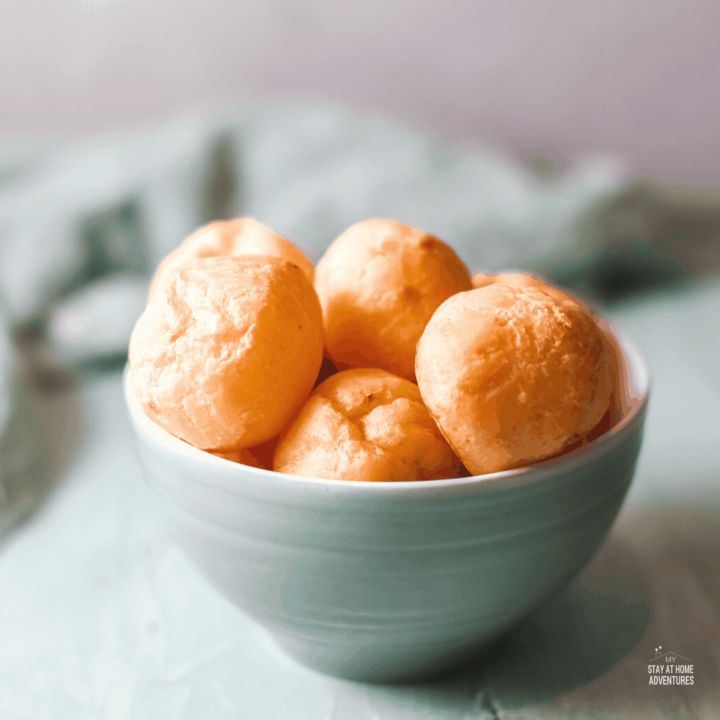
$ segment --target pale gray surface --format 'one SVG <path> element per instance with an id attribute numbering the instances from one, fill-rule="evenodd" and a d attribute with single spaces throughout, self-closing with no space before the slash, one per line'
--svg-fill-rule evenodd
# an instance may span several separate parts
<path id="1" fill-rule="evenodd" d="M 688 280 L 673 293 L 642 295 L 612 311 L 648 357 L 655 386 L 638 476 L 610 542 L 579 585 L 515 633 L 488 665 L 476 664 L 445 683 L 413 688 L 363 687 L 321 677 L 287 662 L 240 615 L 210 590 L 168 542 L 152 519 L 149 494 L 139 480 L 117 375 L 105 375 L 70 392 L 36 398 L 43 442 L 38 444 L 21 412 L 10 416 L 18 438 L 49 451 L 51 474 L 27 473 L 31 497 L 41 481 L 48 487 L 46 504 L 0 546 L 0 716 L 3 720 L 57 718 L 390 718 L 557 717 L 713 717 L 718 715 L 720 589 L 717 583 L 717 524 L 720 516 L 717 317 L 720 313 L 720 287 L 713 283 L 694 289 Z M 268 110 L 242 117 L 191 118 L 145 134 L 67 146 L 48 144 L 0 148 L 4 171 L 0 197 L 1 286 L 17 321 L 58 306 L 46 304 L 61 293 L 72 310 L 72 290 L 119 271 L 139 277 L 198 223 L 238 211 L 259 215 L 320 252 L 336 231 L 372 213 L 400 214 L 436 225 L 474 267 L 551 267 L 548 254 L 577 260 L 575 279 L 592 278 L 599 249 L 640 237 L 650 250 L 664 224 L 686 223 L 677 243 L 658 250 L 701 249 L 700 270 L 717 262 L 718 211 L 702 210 L 699 227 L 713 242 L 698 245 L 692 213 L 650 203 L 619 185 L 623 174 L 602 159 L 546 182 L 477 146 L 449 146 L 380 122 L 323 107 Z M 647 664 L 660 644 L 696 662 L 696 685 L 686 690 L 648 687 Z M 631 264 L 609 267 L 639 277 L 657 257 L 646 252 L 625 257 Z M 619 199 L 622 207 L 601 222 L 593 215 L 595 203 Z M 33 379 L 44 355 L 34 346 L 26 352 Z M 245 138 L 238 161 L 234 141 Z M 121 299 L 107 317 L 124 309 Z"/>
<path id="2" fill-rule="evenodd" d="M 0 716 L 8 720 L 58 718 L 307 718 L 313 720 L 435 718 L 715 718 L 720 710 L 720 588 L 717 571 L 720 488 L 717 411 L 720 394 L 716 373 L 717 341 L 705 333 L 720 311 L 720 286 L 714 285 L 681 295 L 652 298 L 617 309 L 614 315 L 641 346 L 654 370 L 654 391 L 638 473 L 621 517 L 599 557 L 570 591 L 515 631 L 497 653 L 442 682 L 414 687 L 364 686 L 323 677 L 287 661 L 254 626 L 211 590 L 159 530 L 132 449 L 119 375 L 106 376 L 74 393 L 39 400 L 54 456 L 64 467 L 48 500 L 31 521 L 4 542 L 0 556 Z M 689 688 L 648 686 L 647 666 L 659 644 L 693 660 L 696 684 Z"/>

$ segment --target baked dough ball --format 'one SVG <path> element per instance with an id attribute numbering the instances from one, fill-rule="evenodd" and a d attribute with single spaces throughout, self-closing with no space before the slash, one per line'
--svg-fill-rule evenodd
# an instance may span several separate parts
<path id="1" fill-rule="evenodd" d="M 315 285 L 323 310 L 327 355 L 341 369 L 364 367 L 377 367 L 414 381 L 416 345 L 427 323 L 441 303 L 451 296 L 472 287 L 469 271 L 451 248 L 439 239 L 403 224 L 387 220 L 371 220 L 354 225 L 335 240 L 316 268 Z"/>
<path id="2" fill-rule="evenodd" d="M 467 468 L 474 474 L 497 472 L 537 462 L 557 454 L 595 427 L 609 408 L 612 385 L 604 339 L 591 314 L 569 299 L 559 302 L 538 288 L 494 284 L 452 297 L 441 306 L 430 321 L 418 345 L 417 375 L 422 397 L 446 438 Z"/>
<path id="3" fill-rule="evenodd" d="M 317 297 L 304 272 L 291 262 L 270 257 L 244 256 L 203 259 L 177 269 L 164 280 L 138 321 L 130 341 L 130 364 L 135 395 L 147 415 L 170 433 L 201 449 L 221 452 L 256 446 L 276 436 L 313 387 L 323 358 L 323 335 L 321 310 Z"/>
<path id="4" fill-rule="evenodd" d="M 605 354 L 611 379 L 612 390 L 609 403 L 609 407 L 599 422 L 585 435 L 565 447 L 560 454 L 564 455 L 588 444 L 612 428 L 621 419 L 620 396 L 620 380 L 618 352 L 614 341 L 607 331 L 607 323 L 592 315 L 601 331 L 605 347 Z M 475 274 L 472 279 L 474 288 L 484 287 L 493 284 L 498 284 L 516 287 L 535 287 L 541 290 L 562 304 L 572 303 L 577 305 L 584 310 L 588 310 L 587 306 L 575 297 L 529 274 L 523 273 Z"/>
<path id="5" fill-rule="evenodd" d="M 252 218 L 240 218 L 227 221 L 213 222 L 198 229 L 162 261 L 157 270 L 148 295 L 152 297 L 165 277 L 174 270 L 195 260 L 212 257 L 251 255 L 270 256 L 288 260 L 297 265 L 306 275 L 312 284 L 315 270 L 313 266 L 301 250 L 287 240 Z"/>
<path id="6" fill-rule="evenodd" d="M 585 445 L 612 427 L 620 420 L 622 412 L 620 405 L 620 375 L 619 352 L 607 322 L 593 313 L 592 315 L 601 332 L 605 347 L 605 354 L 611 378 L 612 389 L 610 404 L 607 415 L 583 440 Z M 585 303 L 568 292 L 555 287 L 532 275 L 524 273 L 506 274 L 477 274 L 473 276 L 472 281 L 475 288 L 484 287 L 491 284 L 507 285 L 513 287 L 535 287 L 541 290 L 563 306 L 572 307 L 577 306 L 586 312 L 591 312 Z"/>
<path id="7" fill-rule="evenodd" d="M 456 477 L 462 470 L 460 463 L 434 423 L 422 401 L 418 387 L 409 381 L 379 369 L 356 369 L 337 373 L 318 386 L 282 435 L 274 456 L 274 470 L 300 476 L 353 481 L 410 481 Z"/>

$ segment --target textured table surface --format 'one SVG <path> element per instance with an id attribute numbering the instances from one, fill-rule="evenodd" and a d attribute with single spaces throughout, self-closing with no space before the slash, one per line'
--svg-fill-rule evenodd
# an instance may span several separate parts
<path id="1" fill-rule="evenodd" d="M 715 718 L 720 716 L 720 425 L 716 409 L 720 403 L 719 345 L 720 285 L 708 285 L 673 295 L 651 296 L 614 308 L 612 314 L 638 344 L 650 363 L 654 388 L 638 472 L 620 516 L 602 550 L 584 574 L 566 592 L 515 629 L 494 652 L 441 681 L 417 686 L 370 686 L 337 680 L 303 669 L 281 655 L 264 635 L 206 584 L 155 523 L 150 495 L 141 478 L 123 405 L 119 373 L 103 376 L 75 391 L 38 399 L 44 436 L 57 471 L 44 503 L 24 525 L 2 540 L 0 547 L 0 716 L 3 720 L 193 718 L 393 719 L 428 718 Z M 693 686 L 650 685 L 648 669 L 659 645 L 693 664 Z"/>

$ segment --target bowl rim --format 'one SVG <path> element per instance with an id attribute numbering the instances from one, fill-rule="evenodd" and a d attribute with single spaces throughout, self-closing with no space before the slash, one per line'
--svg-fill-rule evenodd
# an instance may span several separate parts
<path id="1" fill-rule="evenodd" d="M 520 468 L 474 476 L 435 480 L 368 482 L 328 479 L 291 475 L 240 464 L 199 449 L 174 436 L 151 420 L 142 410 L 135 396 L 130 379 L 130 364 L 126 362 L 122 380 L 125 399 L 133 425 L 139 434 L 168 453 L 223 470 L 215 474 L 210 473 L 204 479 L 205 484 L 220 485 L 226 490 L 240 492 L 239 481 L 252 478 L 265 485 L 271 482 L 310 486 L 332 492 L 393 494 L 420 491 L 431 494 L 468 489 L 475 491 L 496 491 L 539 483 L 546 479 L 570 472 L 591 462 L 611 450 L 638 430 L 644 420 L 650 396 L 650 379 L 647 364 L 636 345 L 616 324 L 602 319 L 603 330 L 615 341 L 624 375 L 623 389 L 628 397 L 627 408 L 619 422 L 611 429 L 586 445 L 567 454 Z"/>

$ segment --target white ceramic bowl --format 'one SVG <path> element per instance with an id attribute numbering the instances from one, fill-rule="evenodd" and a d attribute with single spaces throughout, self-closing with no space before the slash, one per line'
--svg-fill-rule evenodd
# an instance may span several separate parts
<path id="1" fill-rule="evenodd" d="M 165 498 L 170 520 L 179 543 L 209 581 L 233 603 L 267 629 L 286 652 L 300 662 L 332 675 L 366 681 L 401 681 L 439 672 L 490 642 L 568 582 L 589 562 L 608 532 L 630 484 L 640 449 L 648 396 L 648 371 L 635 346 L 620 336 L 624 355 L 624 418 L 615 428 L 584 448 L 561 458 L 522 469 L 471 478 L 403 483 L 358 483 L 303 478 L 251 468 L 201 452 L 167 433 L 145 416 L 134 398 L 126 369 L 126 396 L 142 462 L 151 485 Z"/>

